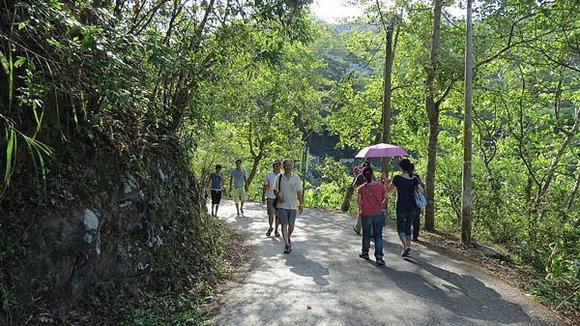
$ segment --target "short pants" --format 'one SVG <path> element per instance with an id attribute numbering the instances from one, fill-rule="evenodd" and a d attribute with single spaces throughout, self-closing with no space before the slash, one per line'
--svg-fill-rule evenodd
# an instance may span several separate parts
<path id="1" fill-rule="evenodd" d="M 276 209 L 274 206 L 274 198 L 267 198 L 267 212 L 268 216 L 275 215 L 276 215 Z"/>
<path id="2" fill-rule="evenodd" d="M 220 190 L 211 190 L 211 195 L 212 205 L 219 205 L 221 200 L 222 195 L 222 191 Z"/>
<path id="3" fill-rule="evenodd" d="M 280 224 L 285 225 L 294 225 L 296 220 L 297 212 L 296 210 L 292 210 L 280 208 L 278 208 L 277 211 L 278 220 Z"/>
<path id="4" fill-rule="evenodd" d="M 247 201 L 248 198 L 245 190 L 243 186 L 242 188 L 237 188 L 233 190 L 232 195 L 232 199 L 233 199 L 235 203 L 239 203 L 241 201 Z"/>

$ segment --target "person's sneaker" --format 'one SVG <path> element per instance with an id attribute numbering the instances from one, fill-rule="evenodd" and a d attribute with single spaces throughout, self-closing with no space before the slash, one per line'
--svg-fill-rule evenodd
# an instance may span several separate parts
<path id="1" fill-rule="evenodd" d="M 272 231 L 274 230 L 272 229 L 274 228 L 270 227 L 267 232 L 266 235 L 267 236 L 269 237 L 270 236 Z"/>
<path id="2" fill-rule="evenodd" d="M 280 237 L 280 233 L 276 230 L 275 232 L 275 236 L 278 237 Z"/>
<path id="3" fill-rule="evenodd" d="M 370 259 L 369 256 L 368 252 L 364 252 L 358 255 L 360 256 L 358 257 L 368 260 Z"/>
<path id="4" fill-rule="evenodd" d="M 403 257 L 408 257 L 410 256 L 411 248 L 408 248 L 404 250 L 401 255 Z"/>
<path id="5" fill-rule="evenodd" d="M 286 245 L 284 251 L 285 255 L 286 254 L 290 253 L 290 249 L 291 250 L 289 245 Z"/>
<path id="6" fill-rule="evenodd" d="M 382 257 L 378 257 L 380 258 L 376 258 L 376 264 L 379 266 L 381 266 L 385 265 L 385 262 Z"/>

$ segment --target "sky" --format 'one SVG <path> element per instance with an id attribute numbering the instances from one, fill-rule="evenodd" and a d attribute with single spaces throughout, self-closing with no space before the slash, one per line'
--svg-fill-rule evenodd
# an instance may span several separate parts
<path id="1" fill-rule="evenodd" d="M 324 20 L 328 22 L 335 22 L 340 19 L 361 16 L 363 12 L 362 8 L 353 5 L 349 5 L 345 4 L 347 0 L 314 0 L 312 4 L 311 3 L 311 8 L 315 15 Z"/>
<path id="2" fill-rule="evenodd" d="M 314 0 L 311 6 L 313 13 L 318 17 L 327 22 L 332 23 L 336 22 L 341 19 L 358 17 L 363 14 L 363 9 L 359 6 L 347 4 L 348 0 Z M 464 17 L 464 10 L 460 8 L 456 5 L 450 7 L 446 7 L 445 10 L 453 16 L 458 17 Z"/>

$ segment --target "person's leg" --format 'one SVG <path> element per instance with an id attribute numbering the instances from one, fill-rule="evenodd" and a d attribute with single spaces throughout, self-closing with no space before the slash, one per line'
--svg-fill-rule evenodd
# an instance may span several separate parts
<path id="1" fill-rule="evenodd" d="M 237 213 L 237 217 L 238 216 L 240 215 L 239 204 L 240 200 L 239 193 L 239 189 L 234 189 L 232 193 L 232 198 L 235 204 L 236 209 Z"/>
<path id="2" fill-rule="evenodd" d="M 403 248 L 403 250 L 406 250 L 406 236 L 404 231 L 405 217 L 403 212 L 397 212 L 396 220 L 397 224 L 397 233 L 401 241 Z"/>
<path id="3" fill-rule="evenodd" d="M 267 211 L 269 227 L 269 232 L 268 230 L 269 234 L 273 229 L 274 215 L 275 217 L 273 206 L 273 199 L 268 198 L 266 207 Z"/>
<path id="4" fill-rule="evenodd" d="M 362 216 L 358 215 L 356 223 L 353 229 L 354 229 L 355 233 L 358 233 L 356 234 L 361 235 L 361 217 Z"/>
<path id="5" fill-rule="evenodd" d="M 297 212 L 296 210 L 289 210 L 288 213 L 288 244 L 291 245 L 291 237 L 294 230 L 295 220 L 296 220 Z"/>
<path id="6" fill-rule="evenodd" d="M 222 195 L 222 191 L 218 191 L 217 194 L 217 200 L 215 210 L 215 215 L 217 218 L 218 214 L 217 216 L 219 206 L 221 202 Z"/>
<path id="7" fill-rule="evenodd" d="M 409 211 L 411 212 L 406 212 L 403 214 L 404 218 L 404 236 L 405 248 L 403 254 L 404 258 L 410 254 L 411 248 L 411 240 L 412 236 L 411 227 L 412 226 L 414 217 L 416 213 L 415 211 Z"/>
<path id="8" fill-rule="evenodd" d="M 416 242 L 418 240 L 420 229 L 420 220 L 421 210 L 417 210 L 417 212 L 413 221 L 413 238 Z"/>
<path id="9" fill-rule="evenodd" d="M 370 247 L 370 237 L 372 222 L 372 217 L 361 217 L 362 233 L 362 255 L 366 255 L 367 256 L 362 258 L 367 258 Z"/>
<path id="10" fill-rule="evenodd" d="M 374 217 L 373 222 L 374 233 L 375 249 L 375 257 L 377 260 L 382 259 L 384 255 L 383 252 L 383 227 L 385 220 L 385 215 L 383 211 Z"/>
<path id="11" fill-rule="evenodd" d="M 415 215 L 416 215 L 416 211 L 411 211 L 406 214 L 405 229 L 405 233 L 407 244 L 407 248 L 411 248 L 410 247 L 412 236 L 411 227 L 412 227 Z"/>
<path id="12" fill-rule="evenodd" d="M 247 195 L 245 190 L 242 186 L 240 193 L 240 198 L 241 202 L 240 209 L 241 213 L 244 214 L 243 206 L 244 206 L 245 201 L 247 201 Z"/>
<path id="13" fill-rule="evenodd" d="M 282 209 L 283 208 L 278 208 L 277 211 L 277 215 L 281 225 L 282 234 L 284 241 L 285 246 L 287 247 L 288 245 L 288 219 L 286 214 L 286 210 Z"/>

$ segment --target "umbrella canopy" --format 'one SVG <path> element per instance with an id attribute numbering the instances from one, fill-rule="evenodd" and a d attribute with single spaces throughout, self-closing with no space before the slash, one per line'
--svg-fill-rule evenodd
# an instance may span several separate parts
<path id="1" fill-rule="evenodd" d="M 405 156 L 409 154 L 401 147 L 389 144 L 380 143 L 375 145 L 370 146 L 363 149 L 354 157 L 359 158 L 377 158 L 388 157 Z"/>

